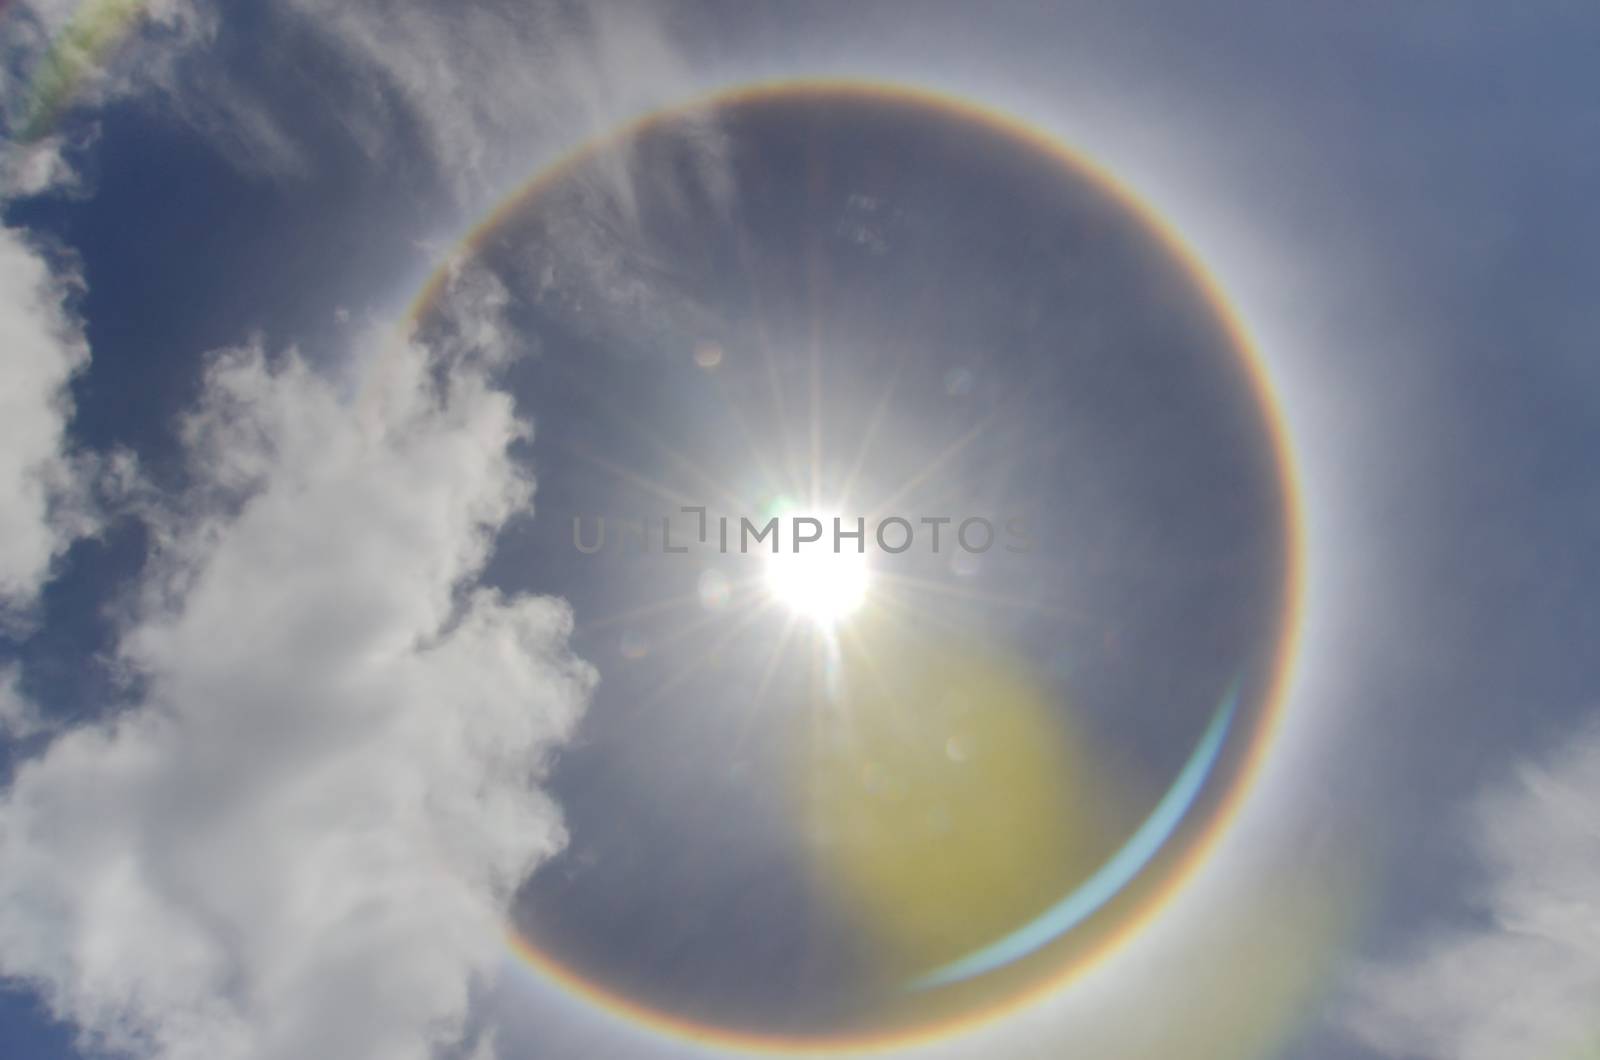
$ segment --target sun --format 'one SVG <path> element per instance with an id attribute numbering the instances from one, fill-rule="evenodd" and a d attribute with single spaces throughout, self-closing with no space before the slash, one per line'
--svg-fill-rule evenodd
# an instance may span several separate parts
<path id="1" fill-rule="evenodd" d="M 765 586 L 771 597 L 795 615 L 826 628 L 835 626 L 860 609 L 867 597 L 871 579 L 867 558 L 849 542 L 836 551 L 832 537 L 825 534 L 822 540 L 800 544 L 798 550 L 786 539 L 778 551 L 765 556 Z M 824 527 L 833 527 L 833 516 L 817 515 Z"/>

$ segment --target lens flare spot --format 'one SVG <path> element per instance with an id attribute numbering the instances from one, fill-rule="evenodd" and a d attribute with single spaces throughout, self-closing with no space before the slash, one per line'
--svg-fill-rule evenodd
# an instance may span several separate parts
<path id="1" fill-rule="evenodd" d="M 709 611 L 719 611 L 726 607 L 732 597 L 732 586 L 727 576 L 717 569 L 708 569 L 701 574 L 697 584 L 697 594 L 702 607 Z"/>
<path id="2" fill-rule="evenodd" d="M 1093 868 L 1120 827 L 1119 800 L 1091 764 L 1093 756 L 1040 689 L 1015 665 L 951 643 L 902 643 L 886 651 L 881 637 L 844 637 L 845 692 L 839 703 L 814 714 L 800 790 L 812 860 L 823 890 L 877 936 L 886 975 L 935 966 L 1028 922 Z"/>

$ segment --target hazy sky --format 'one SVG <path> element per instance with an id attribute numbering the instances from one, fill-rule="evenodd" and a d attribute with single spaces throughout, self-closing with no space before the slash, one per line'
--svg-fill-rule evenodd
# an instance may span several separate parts
<path id="1" fill-rule="evenodd" d="M 749 565 L 588 564 L 568 548 L 570 515 L 656 503 L 765 504 L 839 453 L 805 448 L 802 402 L 775 412 L 753 349 L 775 343 L 788 394 L 807 393 L 807 327 L 828 320 L 821 375 L 834 437 L 858 437 L 907 362 L 869 480 L 900 481 L 972 426 L 982 439 L 897 502 L 1070 525 L 1056 562 L 903 568 L 963 594 L 903 599 L 941 622 L 939 662 L 906 665 L 906 684 L 1013 688 L 984 668 L 1016 660 L 1045 700 L 1075 695 L 1073 777 L 1109 777 L 1045 879 L 1077 881 L 1125 840 L 1179 772 L 1235 673 L 1260 684 L 1278 570 L 1259 416 L 1193 290 L 1103 203 L 1057 200 L 954 120 L 937 150 L 913 131 L 697 116 L 665 159 L 639 146 L 597 154 L 476 257 L 457 253 L 466 234 L 549 162 L 643 114 L 719 89 L 778 78 L 839 77 L 912 85 L 1009 114 L 1093 160 L 1181 236 L 1255 338 L 1299 475 L 1307 583 L 1283 726 L 1239 815 L 1182 893 L 1094 973 L 982 1028 L 904 1051 L 929 1056 L 1591 1057 L 1600 1046 L 1600 724 L 1596 541 L 1600 229 L 1599 18 L 1578 3 L 1484 4 L 662 3 L 16 0 L 0 7 L 4 145 L 0 158 L 0 866 L 0 1052 L 21 1057 L 692 1057 L 709 1051 L 608 1012 L 511 955 L 501 924 L 556 922 L 562 955 L 671 1009 L 772 1028 L 835 1019 L 896 944 L 916 964 L 925 927 L 875 860 L 833 866 L 866 889 L 861 933 L 818 903 L 814 869 L 785 837 L 791 728 L 737 709 L 805 701 L 806 655 L 783 662 L 781 609 L 722 642 Z M 988 884 L 967 896 L 973 923 L 1011 900 Z M 620 608 L 685 597 L 651 621 L 611 620 Z M 1010 774 L 1053 761 L 1020 738 Z M 406 329 L 413 302 L 438 273 L 421 327 Z"/>

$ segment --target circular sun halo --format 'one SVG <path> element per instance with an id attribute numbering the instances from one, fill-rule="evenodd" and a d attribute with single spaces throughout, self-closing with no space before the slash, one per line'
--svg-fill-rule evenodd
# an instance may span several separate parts
<path id="1" fill-rule="evenodd" d="M 766 556 L 765 585 L 772 598 L 796 615 L 823 627 L 833 627 L 859 609 L 866 599 L 870 576 L 865 556 L 853 548 L 833 549 L 831 540 L 800 544 L 798 551 L 788 542 L 777 552 Z"/>

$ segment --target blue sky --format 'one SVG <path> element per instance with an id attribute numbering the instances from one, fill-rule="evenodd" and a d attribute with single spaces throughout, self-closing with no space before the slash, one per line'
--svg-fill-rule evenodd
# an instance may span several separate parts
<path id="1" fill-rule="evenodd" d="M 1092 158 L 1172 223 L 1215 277 L 1262 348 L 1303 477 L 1309 587 L 1287 723 L 1244 810 L 1182 897 L 1103 971 L 1018 1015 L 925 1047 L 926 1055 L 1144 1055 L 1369 1058 L 1590 1056 L 1600 1039 L 1600 941 L 1589 897 L 1600 884 L 1600 768 L 1596 444 L 1600 126 L 1593 103 L 1600 19 L 1579 4 L 994 3 L 628 4 L 151 0 L 87 61 L 67 106 L 39 137 L 21 138 L 42 61 L 94 17 L 96 5 L 18 0 L 0 7 L 4 106 L 0 326 L 5 336 L 0 587 L 0 1037 L 7 1056 L 696 1056 L 695 1048 L 616 1019 L 512 961 L 497 925 L 555 918 L 563 957 L 671 1009 L 780 1027 L 840 1017 L 828 985 L 879 966 L 889 913 L 862 918 L 858 953 L 786 836 L 788 729 L 735 722 L 729 671 L 759 679 L 775 630 L 679 688 L 659 646 L 719 607 L 717 581 L 679 579 L 692 604 L 654 625 L 596 619 L 669 592 L 657 561 L 586 567 L 566 551 L 568 509 L 602 499 L 629 515 L 660 499 L 596 470 L 595 455 L 622 460 L 681 495 L 708 491 L 642 434 L 601 430 L 604 415 L 672 434 L 742 500 L 767 496 L 734 432 L 741 335 L 760 315 L 779 334 L 816 305 L 774 283 L 760 312 L 732 292 L 746 273 L 809 280 L 775 248 L 832 206 L 865 265 L 833 295 L 835 335 L 922 350 L 939 367 L 909 389 L 878 472 L 905 471 L 993 393 L 1032 378 L 1035 398 L 912 499 L 926 508 L 1018 504 L 1022 443 L 1044 435 L 1085 456 L 1032 500 L 1097 543 L 1060 563 L 956 573 L 996 588 L 1093 600 L 1089 646 L 1039 663 L 1042 685 L 1108 706 L 1075 719 L 1109 765 L 1102 853 L 1135 826 L 1203 729 L 1216 691 L 1261 642 L 1270 564 L 1224 584 L 1116 574 L 1149 555 L 1110 513 L 1139 511 L 1190 573 L 1226 554 L 1226 532 L 1263 523 L 1249 477 L 1225 496 L 1177 488 L 1239 466 L 1223 439 L 1251 438 L 1250 415 L 1222 402 L 1135 403 L 1184 370 L 1180 396 L 1222 385 L 1178 356 L 1219 340 L 1139 323 L 1182 286 L 1159 272 L 1116 274 L 1111 236 L 1086 251 L 1117 296 L 1060 310 L 1155 365 L 1107 387 L 1133 411 L 1114 418 L 1036 362 L 1017 310 L 1054 257 L 1017 248 L 1049 225 L 1044 206 L 984 196 L 987 169 L 887 177 L 869 161 L 924 149 L 880 134 L 829 149 L 837 202 L 798 179 L 780 131 L 745 132 L 724 113 L 695 128 L 681 173 L 644 152 L 600 155 L 572 181 L 576 197 L 452 272 L 418 334 L 403 333 L 406 308 L 475 224 L 549 161 L 635 117 L 717 88 L 780 77 L 841 76 L 919 85 L 1020 117 Z M 964 650 L 988 637 L 1032 666 L 1070 627 L 969 601 L 944 614 Z M 875 313 L 848 298 L 894 288 L 897 255 L 921 238 L 923 268 L 965 277 L 937 310 Z M 842 346 L 828 352 L 839 417 L 865 419 L 889 363 L 859 368 Z M 730 352 L 715 372 L 649 360 L 710 333 Z M 980 283 L 940 257 L 960 238 L 991 258 Z M 723 208 L 749 223 L 755 266 L 716 234 Z M 1148 414 L 1165 460 L 1126 444 L 1128 418 Z M 962 326 L 1019 336 L 971 358 Z M 1202 991 L 1196 968 L 1234 967 Z M 772 415 L 763 437 L 804 427 Z"/>

